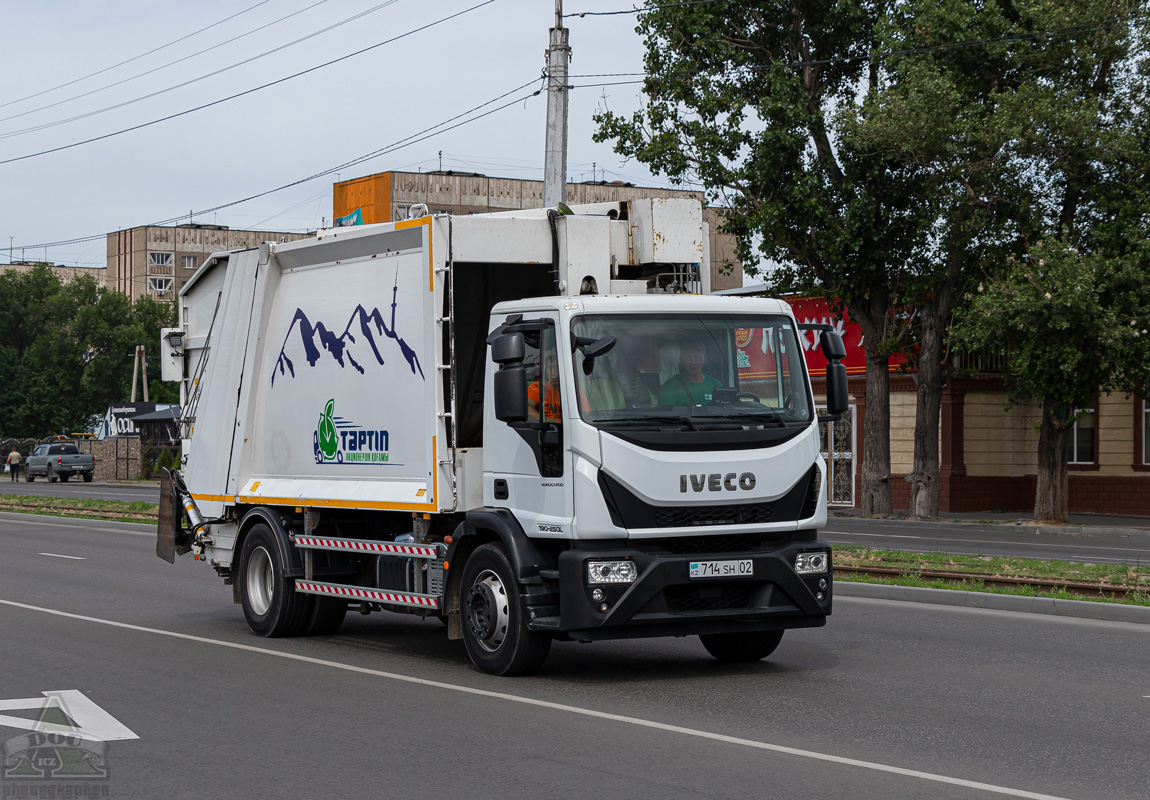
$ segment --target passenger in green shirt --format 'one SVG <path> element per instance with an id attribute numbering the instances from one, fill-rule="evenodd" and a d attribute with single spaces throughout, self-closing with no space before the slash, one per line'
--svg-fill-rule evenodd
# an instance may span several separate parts
<path id="1" fill-rule="evenodd" d="M 659 392 L 658 405 L 664 406 L 702 405 L 710 403 L 713 398 L 713 390 L 722 386 L 722 382 L 712 376 L 704 374 L 703 369 L 706 362 L 706 345 L 701 339 L 693 339 L 685 342 L 680 346 L 680 372 L 663 383 Z"/>

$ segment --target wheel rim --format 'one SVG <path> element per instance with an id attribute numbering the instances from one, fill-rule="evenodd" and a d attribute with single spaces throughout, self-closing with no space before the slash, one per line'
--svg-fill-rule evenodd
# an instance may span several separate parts
<path id="1" fill-rule="evenodd" d="M 478 645 L 487 652 L 496 652 L 503 644 L 507 636 L 509 625 L 509 600 L 505 586 L 496 573 L 490 570 L 484 570 L 476 579 L 468 591 L 466 602 L 467 621 L 470 631 Z"/>
<path id="2" fill-rule="evenodd" d="M 271 557 L 266 548 L 259 546 L 253 550 L 248 563 L 246 586 L 248 598 L 254 612 L 258 615 L 263 616 L 270 610 L 273 593 L 274 577 Z"/>

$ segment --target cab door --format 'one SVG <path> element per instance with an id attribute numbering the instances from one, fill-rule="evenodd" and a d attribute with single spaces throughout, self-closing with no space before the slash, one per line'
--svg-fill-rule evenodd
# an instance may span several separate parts
<path id="1" fill-rule="evenodd" d="M 484 409 L 484 505 L 506 508 L 513 512 L 529 537 L 570 538 L 572 517 L 572 467 L 564 420 L 568 409 L 573 409 L 567 384 L 570 380 L 571 359 L 560 358 L 558 315 L 553 313 L 533 313 L 492 319 L 495 325 L 503 324 L 523 334 L 529 420 L 521 422 L 503 422 L 496 418 L 493 398 L 494 374 L 497 367 L 488 354 Z"/>

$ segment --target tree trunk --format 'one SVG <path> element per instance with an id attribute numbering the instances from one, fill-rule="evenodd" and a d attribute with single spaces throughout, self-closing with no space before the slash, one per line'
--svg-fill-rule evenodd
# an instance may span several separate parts
<path id="1" fill-rule="evenodd" d="M 890 416 L 888 358 L 875 352 L 873 344 L 876 340 L 866 333 L 866 411 L 863 423 L 864 433 L 863 456 L 861 474 L 861 509 L 865 515 L 890 516 L 893 512 L 892 490 L 890 476 Z"/>
<path id="2" fill-rule="evenodd" d="M 1036 522 L 1068 522 L 1068 469 L 1064 454 L 1064 443 L 1069 427 L 1057 420 L 1056 413 L 1059 403 L 1050 399 L 1044 399 L 1042 405 L 1038 449 L 1038 471 L 1034 515 Z"/>
<path id="3" fill-rule="evenodd" d="M 942 386 L 942 318 L 933 307 L 925 306 L 920 309 L 921 331 L 918 371 L 915 377 L 916 387 L 916 417 L 914 433 L 914 456 L 912 472 L 905 478 L 910 485 L 910 515 L 918 517 L 933 518 L 938 516 L 940 493 L 940 469 L 939 434 Z"/>

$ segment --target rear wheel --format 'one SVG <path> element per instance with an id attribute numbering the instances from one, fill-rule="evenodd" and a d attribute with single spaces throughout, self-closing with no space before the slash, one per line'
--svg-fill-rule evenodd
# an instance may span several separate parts
<path id="1" fill-rule="evenodd" d="M 61 474 L 58 479 L 62 482 L 67 482 L 70 476 L 67 474 Z"/>
<path id="2" fill-rule="evenodd" d="M 772 654 L 779 644 L 783 635 L 783 630 L 755 632 L 715 634 L 700 634 L 700 640 L 707 651 L 717 660 L 725 662 L 750 662 L 760 660 Z"/>
<path id="3" fill-rule="evenodd" d="M 476 549 L 465 565 L 462 579 L 460 600 L 462 636 L 468 654 L 478 670 L 495 675 L 522 675 L 536 671 L 545 660 L 551 646 L 551 638 L 545 634 L 528 630 L 519 598 L 514 570 L 502 548 L 495 544 L 486 544 Z"/>
<path id="4" fill-rule="evenodd" d="M 93 473 L 83 473 L 83 480 L 90 483 L 93 479 Z"/>
<path id="5" fill-rule="evenodd" d="M 249 626 L 254 633 L 267 637 L 289 637 L 303 633 L 308 624 L 312 606 L 309 596 L 295 591 L 293 582 L 284 575 L 285 569 L 274 534 L 266 524 L 260 523 L 252 527 L 245 538 L 240 558 L 239 581 L 242 608 Z"/>
<path id="6" fill-rule="evenodd" d="M 57 483 L 58 478 L 50 466 L 46 468 L 46 478 L 49 483 Z"/>

